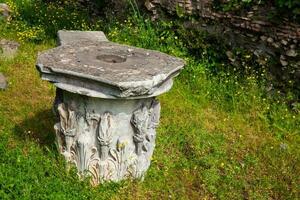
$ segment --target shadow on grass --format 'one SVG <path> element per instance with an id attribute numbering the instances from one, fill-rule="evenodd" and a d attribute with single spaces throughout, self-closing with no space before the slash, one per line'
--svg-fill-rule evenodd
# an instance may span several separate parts
<path id="1" fill-rule="evenodd" d="M 28 139 L 37 143 L 42 146 L 44 146 L 51 149 L 56 149 L 55 142 L 55 135 L 53 125 L 54 127 L 55 121 L 55 116 L 52 111 L 53 110 L 48 109 L 44 110 L 37 113 L 32 117 L 26 119 L 22 122 L 14 127 L 14 131 L 16 134 L 17 139 L 19 139 L 23 141 Z"/>

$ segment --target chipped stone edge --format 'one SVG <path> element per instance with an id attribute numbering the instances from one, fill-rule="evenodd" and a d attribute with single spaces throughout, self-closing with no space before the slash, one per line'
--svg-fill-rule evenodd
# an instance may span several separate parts
<path id="1" fill-rule="evenodd" d="M 37 63 L 36 67 L 40 74 L 42 79 L 53 83 L 57 87 L 67 91 L 87 96 L 111 99 L 126 98 L 134 99 L 151 97 L 160 95 L 170 90 L 173 84 L 172 79 L 178 75 L 182 69 L 182 67 L 185 65 L 179 66 L 172 71 L 168 74 L 162 74 L 154 76 L 152 80 L 142 81 L 122 82 L 117 84 L 100 78 L 89 75 L 83 75 L 83 74 L 70 71 L 62 70 L 58 70 L 52 71 L 52 69 L 46 68 L 50 71 L 45 70 L 43 65 Z M 85 87 L 80 87 L 83 83 Z"/>
<path id="2" fill-rule="evenodd" d="M 132 81 L 116 83 L 93 76 L 66 70 L 62 70 L 52 67 L 45 66 L 38 61 L 36 65 L 37 70 L 39 71 L 42 79 L 53 83 L 57 87 L 67 91 L 87 96 L 111 99 L 125 98 L 132 99 L 145 98 L 157 96 L 170 90 L 173 84 L 172 78 L 176 77 L 184 67 L 185 61 L 182 59 L 173 57 L 178 61 L 178 66 L 173 70 L 167 74 L 160 74 L 155 76 L 150 80 L 136 81 Z M 59 30 L 58 33 L 59 44 L 58 49 L 60 46 L 75 45 L 80 41 L 95 42 L 110 42 L 102 31 L 87 31 Z M 89 39 L 85 38 L 74 38 L 74 41 L 64 41 L 63 33 L 88 33 L 86 34 L 95 33 L 100 35 L 97 39 L 93 38 Z M 81 87 L 78 85 L 73 85 L 78 82 L 85 85 L 87 87 Z M 150 52 L 156 52 L 158 51 L 146 49 Z M 170 55 L 160 52 L 158 52 L 170 57 Z M 40 54 L 45 53 L 46 51 L 39 53 Z M 124 44 L 129 48 L 130 46 Z M 133 47 L 139 49 L 141 48 L 135 47 Z"/>

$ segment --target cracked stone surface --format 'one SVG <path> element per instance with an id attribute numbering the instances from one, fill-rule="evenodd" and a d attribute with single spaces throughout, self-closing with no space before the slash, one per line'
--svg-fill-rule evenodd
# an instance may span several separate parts
<path id="1" fill-rule="evenodd" d="M 143 49 L 106 41 L 78 40 L 72 43 L 67 42 L 66 44 L 39 54 L 38 58 L 37 67 L 41 74 L 43 79 L 53 82 L 59 88 L 72 92 L 82 94 L 89 96 L 105 98 L 136 98 L 156 96 L 169 90 L 172 85 L 172 78 L 176 76 L 184 66 L 183 60 L 168 55 L 157 51 Z"/>

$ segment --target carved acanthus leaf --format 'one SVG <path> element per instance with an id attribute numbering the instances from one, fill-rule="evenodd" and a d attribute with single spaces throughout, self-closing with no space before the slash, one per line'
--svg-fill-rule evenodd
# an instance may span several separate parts
<path id="1" fill-rule="evenodd" d="M 56 137 L 58 148 L 60 153 L 63 153 L 65 146 L 64 148 L 63 136 L 60 130 L 60 125 L 61 124 L 57 123 L 54 125 L 54 129 L 55 131 Z"/>
<path id="2" fill-rule="evenodd" d="M 135 131 L 134 137 L 134 141 L 137 142 L 143 142 L 144 140 L 144 138 L 147 132 L 149 119 L 149 115 L 148 108 L 145 106 L 143 106 L 143 107 L 139 109 L 134 112 L 131 120 L 131 124 L 132 124 Z"/>
<path id="3" fill-rule="evenodd" d="M 112 117 L 110 113 L 104 113 L 103 117 L 102 115 L 101 117 L 98 132 L 98 139 L 100 143 L 101 146 L 109 146 L 112 140 L 112 134 L 113 122 Z"/>
<path id="4" fill-rule="evenodd" d="M 72 146 L 72 150 L 71 153 L 76 166 L 77 166 L 79 173 L 80 176 L 84 176 L 86 172 L 90 173 L 94 176 L 98 175 L 97 174 L 93 174 L 94 172 L 95 171 L 91 170 L 98 162 L 99 164 L 98 152 L 97 148 L 92 146 L 91 142 L 88 140 L 90 139 L 85 136 L 85 134 L 81 134 L 83 135 L 80 135 L 76 143 L 76 145 Z"/>
<path id="5" fill-rule="evenodd" d="M 151 121 L 149 124 L 149 128 L 152 128 L 153 129 L 157 128 L 158 124 L 159 124 L 160 114 L 161 107 L 159 101 L 155 100 L 153 100 L 150 111 L 150 115 Z"/>
<path id="6" fill-rule="evenodd" d="M 110 159 L 109 157 L 108 161 L 113 164 L 114 168 L 114 170 L 112 171 L 116 172 L 115 177 L 116 180 L 118 180 L 123 177 L 124 172 L 126 169 L 126 164 L 124 162 L 124 152 L 120 152 L 115 149 L 110 149 L 109 153 L 110 155 Z"/>
<path id="7" fill-rule="evenodd" d="M 66 104 L 62 103 L 58 105 L 58 111 L 60 118 L 60 125 L 61 131 L 65 136 L 69 136 L 74 137 L 76 134 L 76 129 L 75 131 L 76 125 L 76 116 L 75 111 L 71 110 Z"/>

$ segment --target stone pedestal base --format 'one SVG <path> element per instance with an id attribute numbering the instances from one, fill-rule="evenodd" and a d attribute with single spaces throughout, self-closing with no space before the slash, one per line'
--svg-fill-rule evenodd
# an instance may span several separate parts
<path id="1" fill-rule="evenodd" d="M 155 144 L 156 128 L 159 122 L 160 110 L 160 103 L 153 97 L 142 99 L 107 99 L 95 98 L 72 93 L 58 89 L 54 107 L 60 120 L 55 126 L 55 128 L 59 150 L 64 156 L 69 163 L 74 163 L 78 169 L 78 174 L 82 177 L 91 176 L 92 184 L 96 185 L 104 181 L 117 181 L 128 178 L 142 178 L 149 167 Z"/>
<path id="2" fill-rule="evenodd" d="M 69 163 L 75 163 L 80 177 L 92 176 L 92 184 L 96 185 L 104 181 L 117 181 L 128 178 L 143 178 L 149 167 L 155 144 L 155 130 L 159 122 L 160 110 L 160 104 L 154 98 L 172 88 L 173 78 L 177 76 L 184 65 L 184 61 L 160 52 L 114 43 L 107 40 L 103 32 L 79 31 L 58 31 L 59 46 L 40 53 L 38 57 L 36 66 L 41 75 L 42 79 L 53 83 L 57 88 L 57 94 L 54 108 L 60 120 L 55 126 L 59 150 Z"/>

